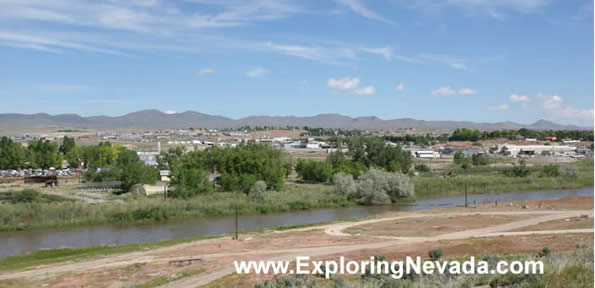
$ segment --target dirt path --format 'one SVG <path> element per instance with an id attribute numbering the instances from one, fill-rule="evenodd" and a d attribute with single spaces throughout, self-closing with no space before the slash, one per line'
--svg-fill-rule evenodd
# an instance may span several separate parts
<path id="1" fill-rule="evenodd" d="M 215 259 L 229 257 L 239 260 L 243 257 L 258 255 L 266 256 L 259 260 L 278 260 L 289 261 L 294 260 L 296 256 L 305 256 L 316 257 L 350 252 L 367 249 L 377 249 L 391 246 L 441 240 L 466 239 L 474 237 L 490 237 L 502 235 L 520 235 L 543 234 L 572 233 L 593 233 L 593 229 L 539 231 L 505 232 L 519 228 L 538 224 L 543 222 L 586 215 L 593 217 L 593 210 L 571 210 L 567 211 L 529 211 L 483 212 L 479 211 L 467 213 L 436 213 L 422 214 L 418 213 L 399 216 L 367 220 L 358 222 L 345 222 L 321 226 L 305 228 L 287 231 L 303 231 L 323 229 L 327 234 L 336 237 L 347 237 L 354 236 L 341 231 L 350 227 L 386 221 L 418 217 L 444 217 L 478 215 L 542 215 L 504 224 L 428 237 L 377 237 L 388 241 L 307 248 L 283 249 L 270 249 L 196 255 L 184 255 L 188 257 L 200 257 L 204 259 Z M 181 251 L 188 247 L 199 244 L 207 244 L 212 241 L 220 241 L 221 238 L 188 243 L 147 251 L 134 252 L 120 255 L 73 263 L 43 266 L 23 271 L 0 274 L 0 280 L 17 279 L 42 279 L 66 273 L 81 273 L 93 270 L 122 267 L 138 263 L 164 263 L 181 257 L 163 256 L 169 251 Z M 167 284 L 162 287 L 195 287 L 208 284 L 213 281 L 235 272 L 233 264 L 229 262 L 222 268 L 181 279 Z"/>
<path id="2" fill-rule="evenodd" d="M 490 237 L 494 236 L 544 234 L 583 233 L 593 233 L 594 229 L 584 229 L 541 231 L 509 232 L 499 232 L 537 224 L 543 222 L 586 215 L 593 217 L 593 210 L 576 210 L 574 211 L 556 211 L 496 212 L 452 213 L 426 214 L 413 214 L 401 216 L 368 220 L 356 222 L 331 224 L 323 227 L 326 233 L 335 236 L 353 236 L 342 232 L 342 230 L 355 226 L 400 219 L 419 217 L 438 217 L 481 215 L 548 215 L 479 229 L 451 233 L 430 237 L 395 237 L 390 241 L 343 246 L 335 246 L 315 248 L 307 248 L 267 251 L 271 253 L 288 253 L 282 256 L 266 259 L 271 260 L 292 261 L 297 256 L 308 256 L 313 257 L 343 253 L 351 252 L 364 249 L 374 249 L 403 244 L 410 244 L 431 241 L 463 239 L 474 237 Z M 190 277 L 166 284 L 161 287 L 196 287 L 208 284 L 213 281 L 235 272 L 234 268 L 232 264 L 215 271 Z M 236 256 L 251 254 L 247 253 L 237 253 Z M 390 239 L 390 237 L 380 237 Z"/>

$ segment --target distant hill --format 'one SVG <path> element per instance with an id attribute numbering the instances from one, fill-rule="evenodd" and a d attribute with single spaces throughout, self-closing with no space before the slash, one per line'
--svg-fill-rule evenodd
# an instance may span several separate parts
<path id="1" fill-rule="evenodd" d="M 375 130 L 379 129 L 390 130 L 402 128 L 411 128 L 427 130 L 452 130 L 458 128 L 469 128 L 483 130 L 516 129 L 525 128 L 539 130 L 548 130 L 593 129 L 568 125 L 562 125 L 549 121 L 541 120 L 529 125 L 525 125 L 513 122 L 482 123 L 466 121 L 427 121 L 408 118 L 384 120 L 374 116 L 360 117 L 353 118 L 338 114 L 321 114 L 307 117 L 287 116 L 253 116 L 236 119 L 190 111 L 181 113 L 169 114 L 156 110 L 143 110 L 119 116 L 96 116 L 84 117 L 74 114 L 68 114 L 50 115 L 45 113 L 31 114 L 0 114 L 0 130 L 51 127 L 86 128 L 107 129 L 142 128 L 148 129 L 171 128 L 232 128 L 244 126 L 269 126 L 282 127 L 286 126 L 359 129 L 366 130 Z"/>

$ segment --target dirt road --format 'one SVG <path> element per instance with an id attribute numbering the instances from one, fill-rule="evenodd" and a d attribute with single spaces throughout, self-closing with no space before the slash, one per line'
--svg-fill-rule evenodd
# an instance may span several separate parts
<path id="1" fill-rule="evenodd" d="M 476 215 L 506 215 L 531 216 L 530 218 L 499 225 L 489 226 L 478 229 L 466 230 L 429 237 L 397 237 L 377 236 L 379 241 L 354 244 L 338 245 L 315 247 L 276 249 L 256 249 L 252 250 L 194 255 L 183 255 L 187 257 L 199 257 L 207 260 L 225 259 L 223 266 L 211 271 L 180 279 L 166 284 L 161 287 L 195 287 L 204 285 L 235 272 L 232 264 L 233 260 L 241 260 L 251 256 L 261 256 L 258 260 L 280 260 L 289 261 L 294 260 L 296 256 L 304 256 L 317 257 L 351 252 L 368 249 L 374 249 L 432 241 L 460 239 L 466 239 L 474 237 L 490 237 L 504 235 L 558 234 L 563 233 L 593 233 L 593 229 L 580 229 L 537 231 L 507 232 L 515 229 L 538 224 L 544 222 L 587 215 L 593 218 L 593 210 L 579 210 L 549 211 L 543 210 L 539 211 L 482 211 L 459 213 L 418 213 L 354 222 L 345 222 L 273 233 L 288 233 L 297 231 L 322 230 L 328 235 L 335 238 L 347 238 L 356 236 L 342 232 L 347 228 L 379 222 L 420 217 L 450 217 Z M 0 274 L 0 280 L 17 279 L 47 279 L 67 273 L 71 274 L 82 273 L 94 270 L 123 267 L 138 263 L 147 263 L 167 265 L 168 261 L 181 258 L 169 256 L 164 252 L 173 251 L 183 251 L 188 248 L 198 245 L 206 245 L 214 243 L 222 239 L 211 239 L 147 251 L 129 253 L 121 255 L 67 264 L 57 264 L 39 267 L 23 271 Z"/>

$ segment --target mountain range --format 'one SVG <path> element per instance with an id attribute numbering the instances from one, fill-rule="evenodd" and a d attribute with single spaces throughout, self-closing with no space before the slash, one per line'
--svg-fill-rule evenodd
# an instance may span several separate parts
<path id="1" fill-rule="evenodd" d="M 358 117 L 354 118 L 338 114 L 322 114 L 304 117 L 290 116 L 252 116 L 236 119 L 190 111 L 171 114 L 152 109 L 134 112 L 119 116 L 93 116 L 85 117 L 75 114 L 66 114 L 52 115 L 44 113 L 32 114 L 24 114 L 12 113 L 0 114 L 0 130 L 51 127 L 109 129 L 125 129 L 134 128 L 153 129 L 176 128 L 235 128 L 245 126 L 270 126 L 279 127 L 294 126 L 301 127 L 305 126 L 321 128 L 336 128 L 370 130 L 393 130 L 405 128 L 414 128 L 420 130 L 452 130 L 458 128 L 469 128 L 483 130 L 516 129 L 524 128 L 538 130 L 550 130 L 593 129 L 571 125 L 564 125 L 545 120 L 541 120 L 528 125 L 511 122 L 482 123 L 467 121 L 429 121 L 407 118 L 384 120 L 374 116 Z"/>

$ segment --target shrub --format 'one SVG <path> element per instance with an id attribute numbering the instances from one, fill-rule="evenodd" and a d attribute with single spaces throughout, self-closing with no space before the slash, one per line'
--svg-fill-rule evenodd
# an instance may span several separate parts
<path id="1" fill-rule="evenodd" d="M 354 176 L 340 172 L 336 174 L 335 173 L 334 178 L 335 190 L 336 194 L 349 198 L 353 197 L 357 192 L 357 185 L 353 178 Z"/>
<path id="2" fill-rule="evenodd" d="M 433 261 L 436 261 L 440 259 L 443 255 L 443 250 L 440 248 L 433 248 L 435 249 L 431 249 L 428 253 L 429 258 Z"/>
<path id="3" fill-rule="evenodd" d="M 419 164 L 415 165 L 415 170 L 421 172 L 430 172 L 431 169 L 430 168 L 428 165 L 421 163 L 423 164 Z"/>
<path id="4" fill-rule="evenodd" d="M 484 166 L 489 164 L 489 160 L 488 155 L 482 153 L 480 154 L 476 154 L 472 155 L 472 164 L 475 166 Z"/>
<path id="5" fill-rule="evenodd" d="M 25 190 L 16 191 L 12 193 L 11 197 L 11 201 L 13 204 L 20 203 L 32 203 L 39 199 L 41 195 L 37 190 L 31 189 L 23 189 Z"/>
<path id="6" fill-rule="evenodd" d="M 561 168 L 559 172 L 561 176 L 570 179 L 577 179 L 579 176 L 579 170 L 576 166 L 572 165 L 568 165 Z"/>
<path id="7" fill-rule="evenodd" d="M 504 171 L 504 175 L 511 177 L 526 177 L 530 174 L 530 170 L 529 169 L 526 165 L 526 160 L 522 159 L 517 163 L 513 163 L 513 168 Z"/>
<path id="8" fill-rule="evenodd" d="M 559 170 L 560 166 L 556 164 L 548 164 L 544 166 L 543 166 L 542 170 L 540 174 L 540 177 L 557 177 L 560 175 L 560 171 Z"/>
<path id="9" fill-rule="evenodd" d="M 550 256 L 551 252 L 549 248 L 548 247 L 544 247 L 540 252 L 538 252 L 537 256 L 541 258 L 543 257 L 547 257 Z"/>
<path id="10" fill-rule="evenodd" d="M 251 200 L 258 201 L 264 201 L 265 199 L 267 186 L 265 181 L 259 180 L 254 183 L 250 190 L 248 195 Z"/>
<path id="11" fill-rule="evenodd" d="M 299 177 L 306 181 L 327 182 L 331 178 L 332 174 L 332 165 L 328 162 L 323 162 L 311 160 L 305 160 L 299 159 L 295 169 Z"/>
<path id="12" fill-rule="evenodd" d="M 364 205 L 385 204 L 395 201 L 399 198 L 404 197 L 410 197 L 414 196 L 414 187 L 409 182 L 408 176 L 400 172 L 387 172 L 371 168 L 368 172 L 355 181 L 351 175 L 347 175 L 343 173 L 339 173 L 335 175 L 335 183 L 336 193 L 340 195 Z"/>

